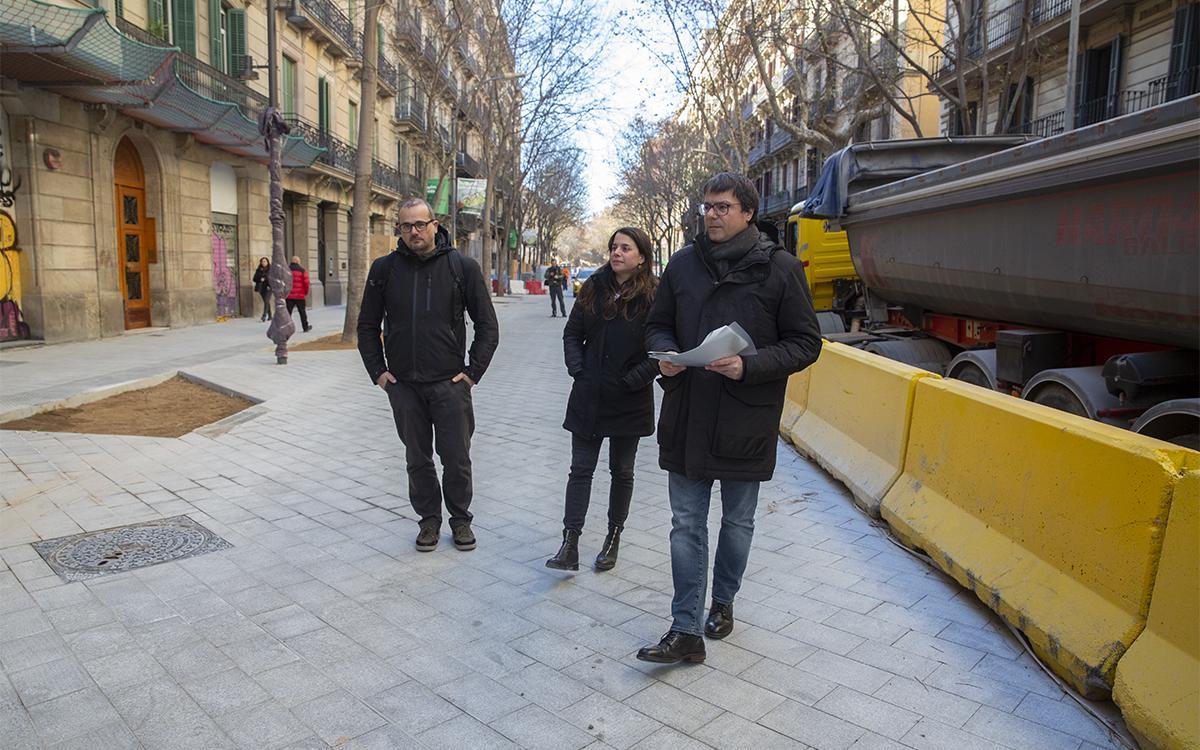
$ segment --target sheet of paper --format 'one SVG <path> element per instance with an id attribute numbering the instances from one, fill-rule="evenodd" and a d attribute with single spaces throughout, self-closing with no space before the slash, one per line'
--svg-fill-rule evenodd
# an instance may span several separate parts
<path id="1" fill-rule="evenodd" d="M 738 323 L 734 322 L 716 329 L 709 333 L 697 347 L 681 353 L 649 352 L 650 357 L 682 366 L 702 367 L 718 359 L 736 354 L 747 355 L 755 354 L 756 350 L 750 337 Z"/>

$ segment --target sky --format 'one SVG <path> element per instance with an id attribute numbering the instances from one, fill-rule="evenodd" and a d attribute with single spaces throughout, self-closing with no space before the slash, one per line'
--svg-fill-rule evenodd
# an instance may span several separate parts
<path id="1" fill-rule="evenodd" d="M 670 39 L 662 32 L 662 23 L 656 24 L 644 9 L 645 4 L 637 0 L 610 0 L 602 5 L 608 22 L 602 25 L 613 30 L 604 43 L 603 63 L 597 74 L 601 99 L 607 103 L 607 111 L 576 135 L 578 144 L 587 154 L 589 169 L 589 210 L 594 216 L 612 203 L 611 196 L 617 189 L 617 146 L 621 130 L 639 114 L 649 119 L 660 119 L 673 113 L 681 100 L 673 76 L 655 57 L 651 50 L 670 56 L 674 48 Z"/>

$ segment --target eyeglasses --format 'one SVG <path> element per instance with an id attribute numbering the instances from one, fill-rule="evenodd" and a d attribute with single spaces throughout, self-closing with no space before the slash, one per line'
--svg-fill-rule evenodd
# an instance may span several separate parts
<path id="1" fill-rule="evenodd" d="M 413 232 L 413 231 L 422 232 L 431 224 L 436 223 L 435 221 L 419 221 L 412 223 L 401 223 L 398 228 L 402 234 L 407 234 Z"/>
<path id="2" fill-rule="evenodd" d="M 718 216 L 725 216 L 735 204 L 728 202 L 719 202 L 717 203 L 700 203 L 697 207 L 697 211 L 700 216 L 706 215 L 710 209 Z"/>

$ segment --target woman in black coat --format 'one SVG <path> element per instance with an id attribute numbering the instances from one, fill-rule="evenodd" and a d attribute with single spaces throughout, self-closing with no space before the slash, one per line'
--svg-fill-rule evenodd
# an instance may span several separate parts
<path id="1" fill-rule="evenodd" d="M 261 257 L 253 277 L 254 288 L 255 292 L 259 294 L 263 302 L 263 310 L 261 321 L 265 321 L 270 317 L 269 298 L 272 292 L 270 286 L 269 279 L 270 261 L 265 257 Z"/>
<path id="2" fill-rule="evenodd" d="M 610 261 L 590 277 L 580 289 L 563 334 L 565 364 L 574 381 L 563 427 L 572 433 L 572 462 L 566 489 L 563 542 L 557 554 L 546 562 L 547 567 L 564 570 L 578 570 L 578 543 L 588 508 L 592 481 L 603 439 L 608 437 L 611 480 L 608 514 L 608 534 L 595 562 L 596 570 L 609 570 L 616 564 L 620 535 L 629 510 L 632 493 L 634 464 L 639 438 L 654 433 L 652 380 L 659 374 L 658 362 L 648 358 L 644 344 L 644 327 L 658 281 L 651 271 L 651 242 L 643 230 L 627 227 L 616 230 L 609 241 Z"/>

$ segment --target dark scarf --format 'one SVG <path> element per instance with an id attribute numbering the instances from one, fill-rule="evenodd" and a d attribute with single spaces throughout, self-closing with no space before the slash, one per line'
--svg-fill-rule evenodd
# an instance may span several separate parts
<path id="1" fill-rule="evenodd" d="M 760 232 L 755 224 L 750 224 L 747 228 L 737 235 L 723 242 L 715 243 L 707 239 L 707 234 L 700 246 L 705 252 L 719 279 L 724 277 L 732 267 L 748 253 L 759 242 Z"/>

